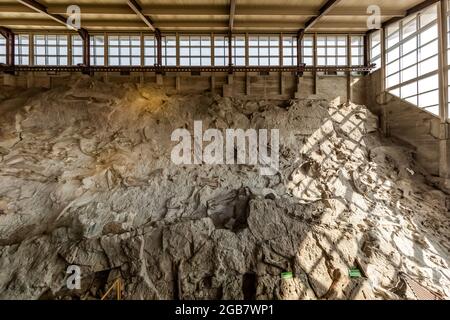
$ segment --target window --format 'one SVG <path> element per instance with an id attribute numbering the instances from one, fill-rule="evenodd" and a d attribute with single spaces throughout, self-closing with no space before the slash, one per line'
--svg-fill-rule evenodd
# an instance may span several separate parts
<path id="1" fill-rule="evenodd" d="M 122 35 L 118 36 L 110 35 L 108 38 L 108 64 L 112 66 L 137 66 L 141 65 L 141 49 L 140 36 L 134 36 Z"/>
<path id="2" fill-rule="evenodd" d="M 360 66 L 364 65 L 364 37 L 362 36 L 351 36 L 351 47 L 350 45 L 351 51 L 351 65 L 354 66 Z"/>
<path id="3" fill-rule="evenodd" d="M 297 64 L 297 42 L 298 38 L 299 37 L 295 36 L 290 35 L 292 36 L 284 36 L 282 37 L 282 41 L 283 61 L 282 61 L 284 66 L 296 66 Z"/>
<path id="4" fill-rule="evenodd" d="M 72 38 L 72 65 L 84 64 L 83 63 L 83 43 L 82 38 L 78 35 L 73 35 Z"/>
<path id="5" fill-rule="evenodd" d="M 162 36 L 161 39 L 162 63 L 163 66 L 176 66 L 176 36 L 172 36 Z M 154 35 L 149 35 L 144 37 L 144 65 L 149 66 L 153 66 L 157 64 L 157 43 L 156 39 Z"/>
<path id="6" fill-rule="evenodd" d="M 68 60 L 67 35 L 34 35 L 34 61 L 35 65 L 68 65 Z"/>
<path id="7" fill-rule="evenodd" d="M 216 35 L 214 37 L 214 66 L 228 66 L 228 36 Z M 245 35 L 232 35 L 232 45 L 233 65 L 238 66 L 245 66 Z"/>
<path id="8" fill-rule="evenodd" d="M 177 40 L 175 35 L 165 35 L 167 36 L 162 36 L 162 64 L 166 66 L 176 66 L 177 64 L 177 51 L 176 46 Z"/>
<path id="9" fill-rule="evenodd" d="M 374 32 L 373 31 L 370 35 L 369 40 L 370 51 L 369 49 L 370 55 L 370 64 L 374 64 L 376 65 L 375 69 L 372 70 L 372 72 L 380 68 L 381 66 L 381 31 L 379 30 Z"/>
<path id="10" fill-rule="evenodd" d="M 280 65 L 280 40 L 278 35 L 262 36 L 254 35 L 250 35 L 249 38 L 248 51 L 249 49 L 249 66 L 276 66 Z"/>
<path id="11" fill-rule="evenodd" d="M 147 66 L 153 66 L 157 64 L 157 42 L 155 36 L 144 36 L 144 65 Z"/>
<path id="12" fill-rule="evenodd" d="M 347 66 L 347 36 L 342 36 L 328 35 L 326 36 L 322 35 L 317 37 L 317 66 Z"/>
<path id="13" fill-rule="evenodd" d="M 305 35 L 302 40 L 302 62 L 306 64 L 306 65 L 313 66 L 314 64 L 314 40 L 313 36 L 307 36 Z"/>
<path id="14" fill-rule="evenodd" d="M 15 64 L 20 65 L 29 65 L 29 35 L 19 34 L 15 36 Z"/>
<path id="15" fill-rule="evenodd" d="M 386 87 L 389 92 L 405 100 L 437 115 L 439 115 L 438 47 L 437 6 L 433 5 L 418 13 L 407 17 L 401 21 L 395 23 L 386 27 Z"/>
<path id="16" fill-rule="evenodd" d="M 0 63 L 6 63 L 6 39 L 4 37 L 0 36 Z"/>
<path id="17" fill-rule="evenodd" d="M 283 61 L 283 65 L 288 66 L 292 66 L 297 65 L 297 36 L 290 35 L 292 36 L 283 36 L 282 39 Z M 313 49 L 314 51 L 313 40 L 314 42 L 313 36 L 304 35 L 302 40 L 302 44 L 301 48 L 302 52 L 302 60 L 301 62 L 307 65 L 313 65 L 313 56 L 314 58 Z"/>
<path id="18" fill-rule="evenodd" d="M 189 35 L 187 36 L 180 36 L 180 66 L 211 66 L 211 37 L 207 35 Z"/>
<path id="19" fill-rule="evenodd" d="M 104 55 L 105 51 L 105 45 L 104 36 L 102 35 L 94 35 L 90 37 L 90 64 L 96 66 L 103 66 L 105 63 Z"/>

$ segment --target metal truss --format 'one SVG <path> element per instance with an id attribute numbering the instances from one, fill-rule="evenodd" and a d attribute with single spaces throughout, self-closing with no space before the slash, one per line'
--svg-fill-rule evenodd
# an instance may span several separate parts
<path id="1" fill-rule="evenodd" d="M 243 73 L 256 72 L 262 73 L 275 72 L 289 72 L 296 73 L 300 75 L 304 72 L 323 72 L 327 73 L 338 72 L 370 72 L 376 65 L 364 66 L 307 66 L 305 65 L 295 66 L 208 66 L 197 67 L 191 66 L 91 66 L 87 67 L 82 65 L 72 66 L 35 66 L 15 65 L 13 66 L 0 64 L 0 72 L 11 74 L 19 72 L 80 72 L 86 74 L 92 74 L 98 72 L 119 72 L 123 74 L 134 72 L 152 72 L 161 74 L 168 73 L 172 73 L 189 72 L 193 74 L 208 73 L 214 73 L 219 72 L 224 73 L 245 72 Z"/>

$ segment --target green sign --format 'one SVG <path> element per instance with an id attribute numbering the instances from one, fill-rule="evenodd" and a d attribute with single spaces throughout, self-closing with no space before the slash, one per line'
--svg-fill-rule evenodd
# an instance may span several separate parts
<path id="1" fill-rule="evenodd" d="M 285 279 L 289 279 L 293 278 L 293 276 L 292 272 L 285 272 L 281 273 L 281 278 Z"/>
<path id="2" fill-rule="evenodd" d="M 357 268 L 353 268 L 349 269 L 349 277 L 352 278 L 358 278 L 362 277 L 361 271 Z"/>

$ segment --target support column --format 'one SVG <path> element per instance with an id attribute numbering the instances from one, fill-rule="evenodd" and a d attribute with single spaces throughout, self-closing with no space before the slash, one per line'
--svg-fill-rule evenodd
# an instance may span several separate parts
<path id="1" fill-rule="evenodd" d="M 181 91 L 181 78 L 179 74 L 177 74 L 176 77 L 176 91 L 179 92 Z"/>
<path id="2" fill-rule="evenodd" d="M 380 32 L 380 40 L 381 60 L 380 72 L 381 78 L 381 92 L 384 93 L 386 89 L 386 74 L 385 69 L 386 65 L 385 38 L 385 29 L 381 27 Z"/>
<path id="3" fill-rule="evenodd" d="M 109 37 L 108 33 L 105 32 L 104 35 L 104 64 L 105 66 L 109 66 Z"/>
<path id="4" fill-rule="evenodd" d="M 349 69 L 346 73 L 347 77 L 347 103 L 349 103 L 353 100 L 352 91 L 352 77 L 351 72 Z M 347 66 L 350 67 L 351 65 L 351 37 L 349 33 L 347 36 Z"/>
<path id="5" fill-rule="evenodd" d="M 28 72 L 27 75 L 27 88 L 31 88 L 35 86 L 35 81 L 34 72 Z"/>
<path id="6" fill-rule="evenodd" d="M 246 91 L 245 93 L 246 95 L 250 95 L 251 93 L 251 82 L 250 75 L 246 73 L 245 80 L 246 87 Z"/>
<path id="7" fill-rule="evenodd" d="M 72 36 L 73 35 L 69 34 L 67 36 L 67 63 L 69 66 L 73 65 L 73 61 L 72 42 Z"/>
<path id="8" fill-rule="evenodd" d="M 370 64 L 370 50 L 369 45 L 370 47 L 369 36 L 370 32 L 369 32 L 364 35 L 364 66 L 368 67 Z M 370 73 L 367 71 L 363 73 L 365 74 L 363 75 L 367 75 Z"/>
<path id="9" fill-rule="evenodd" d="M 280 95 L 283 95 L 284 94 L 285 86 L 283 72 L 280 71 L 279 74 L 279 85 Z"/>
<path id="10" fill-rule="evenodd" d="M 297 34 L 297 44 L 296 42 L 297 48 L 297 66 L 298 68 L 301 64 L 303 59 L 302 52 L 302 42 L 304 35 L 304 31 L 302 28 Z M 296 97 L 300 95 L 300 80 L 302 73 L 298 72 L 296 72 L 296 82 L 297 84 Z"/>
<path id="11" fill-rule="evenodd" d="M 232 97 L 233 95 L 233 76 L 232 74 L 228 74 L 227 79 L 227 84 L 224 84 L 223 87 L 223 97 Z"/>
<path id="12" fill-rule="evenodd" d="M 180 49 L 179 45 L 180 41 L 179 37 L 179 33 L 177 31 L 176 36 L 176 66 L 180 66 Z"/>
<path id="13" fill-rule="evenodd" d="M 302 49 L 301 51 L 302 45 L 301 45 L 304 35 L 304 31 L 302 28 L 297 34 L 297 67 L 299 67 L 301 65 L 303 57 L 302 56 Z"/>
<path id="14" fill-rule="evenodd" d="M 448 5 L 447 0 L 441 0 L 438 6 L 438 24 L 439 32 L 438 30 L 439 38 L 439 78 L 440 106 L 439 113 L 441 120 L 441 125 L 439 136 L 440 140 L 439 149 L 439 175 L 443 180 L 443 187 L 449 189 L 450 189 L 450 134 L 448 119 L 449 115 L 448 106 L 448 59 L 447 50 L 448 46 L 447 35 L 448 34 L 447 19 Z"/>
<path id="15" fill-rule="evenodd" d="M 15 62 L 15 36 L 13 32 L 9 29 L 4 27 L 0 27 L 0 33 L 6 40 L 6 64 L 10 66 L 14 66 Z"/>
<path id="16" fill-rule="evenodd" d="M 145 66 L 145 45 L 144 47 L 145 41 L 143 33 L 140 33 L 140 66 Z"/>
<path id="17" fill-rule="evenodd" d="M 211 93 L 214 95 L 215 93 L 215 89 L 216 83 L 214 74 L 212 74 L 210 78 Z"/>
<path id="18" fill-rule="evenodd" d="M 447 49 L 448 45 L 447 40 L 447 12 L 448 8 L 446 0 L 441 0 L 438 9 L 438 20 L 439 36 L 438 38 L 439 48 L 438 54 L 439 58 L 439 77 L 440 107 L 439 114 L 441 118 L 441 123 L 446 123 L 449 116 L 448 113 L 448 71 Z"/>
<path id="19" fill-rule="evenodd" d="M 317 35 L 316 32 L 313 36 L 313 62 L 315 68 L 317 65 Z M 316 95 L 317 93 L 317 72 L 314 70 L 312 74 L 313 78 L 313 94 Z"/>
<path id="20" fill-rule="evenodd" d="M 88 30 L 82 29 L 81 29 L 78 31 L 83 41 L 83 64 L 85 67 L 89 67 L 90 65 L 90 36 L 87 31 Z"/>
<path id="21" fill-rule="evenodd" d="M 227 81 L 229 82 L 226 82 L 230 85 L 233 85 L 233 79 L 234 79 L 233 75 L 228 75 L 227 77 Z"/>
<path id="22" fill-rule="evenodd" d="M 162 87 L 163 83 L 163 78 L 162 74 L 157 73 L 156 76 L 156 83 L 157 85 L 161 85 Z"/>
<path id="23" fill-rule="evenodd" d="M 385 90 L 386 92 L 386 75 L 385 68 L 386 64 L 385 43 L 385 29 L 381 27 L 380 32 L 380 40 L 381 60 L 380 73 L 380 77 L 381 85 L 380 83 L 381 109 L 381 125 L 382 131 L 385 136 L 389 136 L 389 126 L 388 111 L 385 103 L 386 99 Z"/>
<path id="24" fill-rule="evenodd" d="M 228 58 L 229 74 L 233 74 L 233 58 L 232 41 L 232 34 L 231 29 L 228 33 Z"/>
<path id="25" fill-rule="evenodd" d="M 29 43 L 29 52 L 28 50 L 29 58 L 29 65 L 33 65 L 35 64 L 34 57 L 34 35 L 33 33 L 29 33 L 28 35 Z"/>
<path id="26" fill-rule="evenodd" d="M 157 55 L 156 64 L 158 67 L 162 66 L 162 37 L 161 33 L 159 29 L 155 29 L 155 35 L 157 51 Z"/>

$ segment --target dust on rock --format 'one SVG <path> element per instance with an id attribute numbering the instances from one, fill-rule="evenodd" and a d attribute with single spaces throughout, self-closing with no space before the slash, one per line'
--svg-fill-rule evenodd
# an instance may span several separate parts
<path id="1" fill-rule="evenodd" d="M 357 299 L 414 298 L 405 291 L 398 290 L 399 272 L 404 272 L 443 297 L 450 297 L 449 249 L 450 219 L 447 211 L 448 195 L 432 186 L 428 175 L 414 160 L 412 151 L 380 136 L 377 118 L 365 107 L 352 104 L 335 106 L 321 99 L 296 100 L 282 105 L 269 101 L 247 101 L 204 94 L 192 95 L 169 95 L 161 88 L 151 85 L 119 85 L 82 78 L 68 82 L 67 87 L 43 91 L 34 89 L 21 93 L 21 99 L 9 89 L 2 90 L 0 108 L 0 299 L 72 298 L 99 298 L 117 277 L 123 278 L 125 299 Z M 280 128 L 280 172 L 274 176 L 260 176 L 256 167 L 244 165 L 208 165 L 176 166 L 170 162 L 171 132 L 178 128 L 193 129 L 193 120 L 202 120 L 206 128 Z M 82 289 L 75 291 L 66 290 L 65 270 L 71 263 L 82 267 Z M 348 268 L 359 266 L 367 277 L 354 279 L 348 277 Z M 293 271 L 293 279 L 281 279 L 282 271 Z"/>

